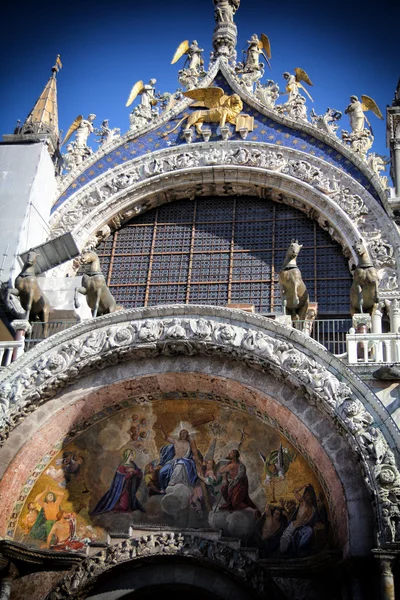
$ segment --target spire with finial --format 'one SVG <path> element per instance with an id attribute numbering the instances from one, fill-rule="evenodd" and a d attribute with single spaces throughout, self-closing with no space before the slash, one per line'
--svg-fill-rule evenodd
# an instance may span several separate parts
<path id="1" fill-rule="evenodd" d="M 233 18 L 240 5 L 240 0 L 213 0 L 214 6 L 215 8 L 214 13 L 216 24 L 213 37 L 214 57 L 223 56 L 229 59 L 236 59 L 237 28 L 234 22 Z"/>
<path id="2" fill-rule="evenodd" d="M 62 67 L 60 56 L 58 54 L 52 70 L 52 74 L 45 87 L 22 126 L 18 123 L 13 135 L 6 135 L 2 138 L 8 142 L 18 142 L 42 140 L 47 139 L 49 151 L 54 160 L 58 159 L 60 140 L 60 136 L 58 122 L 58 113 L 57 92 L 56 75 Z"/>

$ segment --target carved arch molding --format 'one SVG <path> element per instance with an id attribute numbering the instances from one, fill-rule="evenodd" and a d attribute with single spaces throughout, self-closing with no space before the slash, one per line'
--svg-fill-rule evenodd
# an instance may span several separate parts
<path id="1" fill-rule="evenodd" d="M 231 141 L 233 142 L 187 144 L 156 152 L 147 158 L 142 157 L 106 171 L 69 198 L 55 211 L 51 220 L 52 235 L 57 236 L 71 230 L 81 250 L 105 224 L 115 228 L 140 213 L 170 201 L 198 196 L 223 195 L 245 195 L 267 198 L 288 204 L 306 213 L 339 242 L 350 261 L 357 261 L 352 246 L 360 237 L 365 240 L 372 262 L 380 272 L 380 288 L 384 295 L 398 289 L 400 239 L 391 219 L 373 196 L 351 176 L 323 160 L 292 149 L 268 144 Z"/>
<path id="2" fill-rule="evenodd" d="M 266 593 L 271 600 L 282 600 L 284 596 L 272 579 L 271 574 L 267 576 L 250 552 L 234 549 L 224 542 L 209 538 L 205 535 L 198 535 L 165 531 L 128 539 L 104 549 L 92 556 L 85 559 L 66 575 L 48 595 L 46 600 L 78 599 L 99 600 L 105 595 L 116 600 L 151 584 L 157 584 L 160 588 L 166 584 L 194 581 L 194 589 L 224 600 L 250 600 L 250 598 L 265 598 Z M 107 579 L 107 575 L 111 580 L 111 586 Z M 115 583 L 117 587 L 113 586 L 113 574 Z"/>
<path id="3" fill-rule="evenodd" d="M 130 372 L 135 373 L 135 361 L 146 359 L 158 360 L 164 357 L 183 357 L 195 366 L 202 358 L 212 364 L 216 358 L 230 361 L 236 370 L 255 371 L 300 392 L 302 397 L 314 410 L 323 414 L 360 464 L 362 477 L 368 493 L 374 498 L 376 543 L 380 544 L 397 540 L 398 501 L 396 491 L 400 486 L 400 474 L 396 465 L 400 433 L 395 423 L 377 398 L 353 372 L 316 342 L 295 329 L 262 317 L 224 308 L 189 305 L 176 305 L 122 311 L 79 324 L 44 341 L 16 361 L 4 372 L 0 374 L 0 403 L 3 413 L 0 431 L 0 441 L 5 443 L 10 433 L 20 422 L 41 405 L 75 384 L 91 373 L 129 361 Z"/>

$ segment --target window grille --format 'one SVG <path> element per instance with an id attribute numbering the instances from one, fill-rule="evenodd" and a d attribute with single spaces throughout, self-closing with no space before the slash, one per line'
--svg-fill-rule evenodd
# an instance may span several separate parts
<path id="1" fill-rule="evenodd" d="M 134 218 L 97 247 L 102 269 L 110 288 L 119 303 L 127 308 L 172 303 L 193 303 L 223 305 L 230 303 L 254 304 L 257 312 L 268 313 L 282 311 L 278 277 L 290 241 L 295 237 L 303 246 L 297 262 L 309 292 L 311 302 L 318 302 L 318 315 L 348 315 L 350 287 L 352 280 L 346 260 L 339 245 L 315 222 L 293 207 L 271 201 L 245 197 L 220 198 L 216 197 L 172 202 Z"/>

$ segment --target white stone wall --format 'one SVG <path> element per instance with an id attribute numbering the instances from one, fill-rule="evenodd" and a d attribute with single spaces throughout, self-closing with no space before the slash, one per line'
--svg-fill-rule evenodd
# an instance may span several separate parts
<path id="1" fill-rule="evenodd" d="M 1 272 L 0 281 L 13 281 L 22 266 L 18 258 L 19 254 L 46 241 L 49 231 L 49 219 L 51 207 L 54 201 L 56 189 L 56 181 L 54 173 L 54 167 L 45 144 L 40 142 L 31 144 L 8 144 L 0 145 L 0 265 Z"/>

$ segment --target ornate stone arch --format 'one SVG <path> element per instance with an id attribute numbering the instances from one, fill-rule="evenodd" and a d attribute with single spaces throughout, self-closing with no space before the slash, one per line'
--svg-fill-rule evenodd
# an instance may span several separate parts
<path id="1" fill-rule="evenodd" d="M 123 222 L 146 210 L 177 199 L 215 194 L 222 195 L 253 195 L 261 198 L 266 197 L 295 206 L 317 220 L 342 247 L 351 261 L 357 261 L 352 246 L 362 237 L 366 242 L 371 260 L 381 274 L 381 289 L 383 293 L 397 289 L 397 255 L 400 250 L 398 235 L 385 211 L 365 188 L 349 175 L 324 161 L 296 150 L 269 144 L 233 141 L 222 143 L 199 143 L 173 147 L 154 153 L 147 159 L 140 158 L 111 169 L 88 184 L 62 204 L 52 217 L 51 226 L 53 237 L 71 230 L 79 247 L 83 248 L 93 235 L 106 224 Z"/>
<path id="2" fill-rule="evenodd" d="M 360 462 L 368 491 L 376 500 L 376 527 L 377 543 L 396 540 L 394 509 L 398 506 L 392 500 L 400 481 L 395 455 L 399 446 L 399 432 L 394 422 L 377 398 L 353 372 L 316 342 L 294 329 L 255 315 L 215 307 L 183 305 L 121 311 L 75 326 L 44 341 L 11 365 L 6 373 L 0 374 L 0 400 L 4 413 L 1 436 L 4 442 L 11 430 L 31 412 L 90 373 L 114 365 L 151 358 L 184 356 L 195 363 L 203 356 L 207 360 L 221 358 L 231 361 L 247 371 L 253 370 L 266 374 L 296 390 L 330 422 Z"/>

